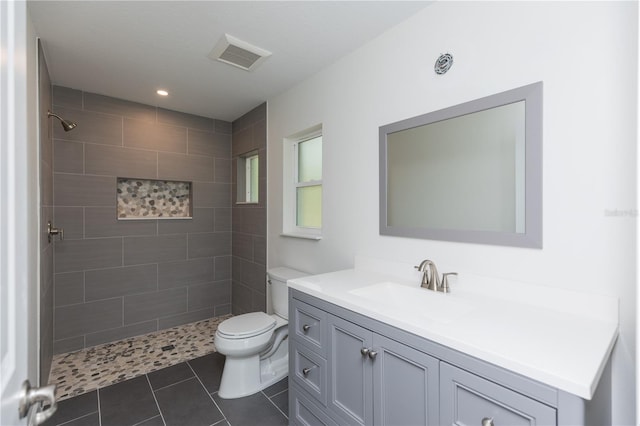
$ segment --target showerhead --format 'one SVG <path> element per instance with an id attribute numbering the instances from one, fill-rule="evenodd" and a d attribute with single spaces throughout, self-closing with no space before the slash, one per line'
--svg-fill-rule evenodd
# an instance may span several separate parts
<path id="1" fill-rule="evenodd" d="M 54 117 L 60 120 L 61 124 L 65 132 L 67 132 L 72 130 L 78 125 L 74 122 L 66 120 L 55 114 L 48 111 L 48 118 L 50 117 Z"/>

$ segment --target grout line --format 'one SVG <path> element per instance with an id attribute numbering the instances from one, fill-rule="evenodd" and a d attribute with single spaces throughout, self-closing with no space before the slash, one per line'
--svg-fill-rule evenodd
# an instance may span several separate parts
<path id="1" fill-rule="evenodd" d="M 102 416 L 101 412 L 100 395 L 100 389 L 96 389 L 96 393 L 98 409 L 99 422 L 99 426 L 103 425 L 102 424 L 102 420 L 101 416 Z"/>
<path id="2" fill-rule="evenodd" d="M 283 412 L 280 408 L 276 403 L 272 401 L 272 397 L 268 397 L 262 390 L 261 392 L 274 407 L 282 414 L 288 419 L 288 414 Z M 286 390 L 283 390 L 283 391 L 275 395 L 272 396 L 274 396 L 278 395 L 284 392 Z"/>
<path id="3" fill-rule="evenodd" d="M 202 382 L 200 378 L 188 361 L 187 360 L 187 364 L 194 374 L 196 378 L 199 382 L 211 400 L 218 409 L 223 416 L 223 419 L 226 420 L 229 425 L 230 425 L 230 423 L 225 414 L 213 397 L 212 393 L 209 393 L 209 392 Z"/>
<path id="4" fill-rule="evenodd" d="M 154 416 L 136 423 L 133 425 L 131 426 L 137 426 L 142 424 L 148 421 L 149 420 L 153 419 L 157 417 L 160 417 L 165 425 L 167 425 L 166 424 L 163 419 L 161 414 L 157 414 L 159 415 Z"/>
<path id="5" fill-rule="evenodd" d="M 95 413 L 100 412 L 96 411 L 94 411 L 92 412 L 67 421 L 66 422 L 57 424 L 56 426 L 62 426 L 70 424 L 78 420 L 89 416 L 94 414 Z"/>
<path id="6" fill-rule="evenodd" d="M 197 377 L 196 376 L 194 373 L 194 376 L 186 378 L 165 386 L 155 389 L 152 388 L 153 392 L 155 392 L 166 389 L 166 388 L 182 383 L 193 379 Z M 176 364 L 174 365 L 178 365 L 180 364 Z M 170 367 L 165 367 L 168 368 Z M 158 371 L 160 370 L 155 370 Z"/>
<path id="7" fill-rule="evenodd" d="M 155 402 L 158 409 L 159 414 L 164 424 L 166 425 L 166 422 L 162 413 L 162 411 L 155 395 L 155 391 L 154 391 L 149 379 L 148 374 L 145 374 L 145 378 L 146 378 L 151 392 Z"/>

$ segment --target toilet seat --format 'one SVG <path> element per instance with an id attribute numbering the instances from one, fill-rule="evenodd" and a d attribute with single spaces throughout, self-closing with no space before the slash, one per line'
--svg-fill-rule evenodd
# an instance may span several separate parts
<path id="1" fill-rule="evenodd" d="M 217 332 L 222 337 L 229 339 L 245 339 L 259 335 L 270 331 L 276 327 L 276 320 L 271 316 L 263 312 L 253 312 L 232 317 L 224 321 L 218 325 Z"/>

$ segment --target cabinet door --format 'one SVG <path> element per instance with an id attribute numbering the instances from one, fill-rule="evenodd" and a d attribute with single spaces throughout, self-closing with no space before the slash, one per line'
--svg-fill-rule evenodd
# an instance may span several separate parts
<path id="1" fill-rule="evenodd" d="M 329 384 L 328 407 L 336 416 L 341 418 L 340 424 L 350 424 L 371 425 L 373 415 L 372 400 L 373 396 L 372 387 L 372 361 L 367 355 L 362 353 L 362 349 L 371 349 L 373 332 L 329 314 L 328 319 L 329 332 L 329 354 L 328 358 Z"/>
<path id="2" fill-rule="evenodd" d="M 422 425 L 437 425 L 439 421 L 439 361 L 433 357 L 380 335 L 374 334 L 374 342 L 373 349 L 377 354 L 373 361 L 374 419 L 374 424 L 379 425 L 415 426 Z"/>
<path id="3" fill-rule="evenodd" d="M 448 425 L 508 425 L 513 426 L 556 425 L 556 410 L 544 404 L 485 379 L 441 361 L 440 373 L 441 389 L 440 399 L 441 403 L 440 414 L 441 423 Z"/>

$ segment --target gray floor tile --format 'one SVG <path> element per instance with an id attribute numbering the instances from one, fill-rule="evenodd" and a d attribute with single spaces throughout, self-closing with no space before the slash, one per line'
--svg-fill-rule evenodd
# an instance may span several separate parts
<path id="1" fill-rule="evenodd" d="M 148 419 L 137 424 L 134 426 L 165 426 L 165 424 L 162 418 L 163 417 L 159 415 L 149 419 Z"/>
<path id="2" fill-rule="evenodd" d="M 275 404 L 287 417 L 289 411 L 288 406 L 289 408 L 288 399 L 288 390 L 285 390 L 280 393 L 270 398 L 273 404 Z"/>
<path id="3" fill-rule="evenodd" d="M 191 368 L 186 364 L 186 362 L 149 373 L 148 376 L 153 390 L 157 390 L 164 387 L 174 384 L 195 376 Z"/>
<path id="4" fill-rule="evenodd" d="M 284 390 L 288 389 L 288 377 L 287 377 L 274 384 L 263 390 L 266 396 L 270 398 L 275 395 L 280 393 Z"/>
<path id="5" fill-rule="evenodd" d="M 242 398 L 234 399 L 222 399 L 215 393 L 214 399 L 231 425 L 254 426 L 271 426 L 288 425 L 288 420 L 268 399 L 262 392 Z"/>
<path id="6" fill-rule="evenodd" d="M 200 426 L 211 425 L 218 422 L 224 418 L 223 414 L 219 410 L 211 399 L 207 392 L 200 383 L 195 377 L 164 388 L 154 392 L 163 417 L 167 426 Z"/>
<path id="7" fill-rule="evenodd" d="M 59 425 L 61 426 L 100 426 L 100 421 L 98 411 L 93 413 L 89 414 Z M 45 425 L 49 425 L 48 421 Z"/>
<path id="8" fill-rule="evenodd" d="M 188 361 L 189 364 L 193 369 L 209 393 L 212 393 L 218 391 L 223 370 L 225 357 L 216 352 L 211 354 Z"/>
<path id="9" fill-rule="evenodd" d="M 57 410 L 47 423 L 49 425 L 56 425 L 85 416 L 91 413 L 98 413 L 98 406 L 97 391 L 93 391 L 79 396 L 58 402 L 57 406 L 58 406 Z"/>
<path id="10" fill-rule="evenodd" d="M 160 414 L 151 389 L 146 376 L 145 375 L 116 384 L 99 390 L 101 421 L 102 426 L 121 426 L 134 425 L 140 422 L 151 418 Z"/>

